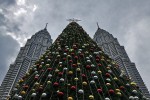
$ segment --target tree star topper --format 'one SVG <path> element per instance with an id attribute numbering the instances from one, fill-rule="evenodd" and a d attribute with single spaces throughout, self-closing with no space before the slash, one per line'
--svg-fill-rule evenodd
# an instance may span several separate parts
<path id="1" fill-rule="evenodd" d="M 67 21 L 71 22 L 75 22 L 82 21 L 74 18 L 71 19 L 67 19 Z"/>

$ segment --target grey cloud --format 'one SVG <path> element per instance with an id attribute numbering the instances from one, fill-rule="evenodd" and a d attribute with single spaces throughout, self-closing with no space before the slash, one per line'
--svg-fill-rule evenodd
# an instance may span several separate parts
<path id="1" fill-rule="evenodd" d="M 7 6 L 14 5 L 16 2 L 16 0 L 0 0 L 0 3 L 1 7 L 6 7 Z"/>

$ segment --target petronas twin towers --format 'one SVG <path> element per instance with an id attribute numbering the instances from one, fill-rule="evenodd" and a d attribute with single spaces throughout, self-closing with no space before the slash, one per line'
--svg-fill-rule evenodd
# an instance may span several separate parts
<path id="1" fill-rule="evenodd" d="M 51 37 L 46 28 L 36 33 L 30 38 L 32 39 L 28 39 L 24 47 L 21 47 L 18 55 L 14 63 L 10 65 L 9 69 L 0 87 L 0 100 L 7 100 L 7 98 L 13 89 L 18 80 L 21 79 L 35 62 L 46 50 L 52 44 L 52 40 Z M 101 47 L 106 54 L 110 56 L 110 58 L 114 59 L 120 67 L 120 68 L 127 76 L 131 77 L 131 80 L 137 83 L 142 92 L 144 93 L 146 97 L 150 98 L 150 95 L 147 88 L 144 83 L 134 63 L 130 61 L 130 60 L 123 46 L 120 46 L 120 45 L 117 39 L 113 37 L 113 35 L 106 31 L 98 27 L 98 29 L 95 34 L 93 40 L 97 43 L 99 47 Z"/>

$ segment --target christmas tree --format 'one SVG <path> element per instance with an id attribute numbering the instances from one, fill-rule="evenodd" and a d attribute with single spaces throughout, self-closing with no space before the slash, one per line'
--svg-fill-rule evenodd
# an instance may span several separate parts
<path id="1" fill-rule="evenodd" d="M 135 83 L 130 81 L 128 77 L 124 75 L 122 71 L 119 70 L 118 66 L 109 56 L 105 54 L 83 29 L 82 27 L 75 22 L 71 22 L 63 31 L 58 37 L 53 44 L 49 47 L 44 55 L 40 57 L 40 59 L 31 67 L 26 75 L 20 79 L 11 93 L 10 100 L 144 100 L 146 99 L 142 94 Z"/>

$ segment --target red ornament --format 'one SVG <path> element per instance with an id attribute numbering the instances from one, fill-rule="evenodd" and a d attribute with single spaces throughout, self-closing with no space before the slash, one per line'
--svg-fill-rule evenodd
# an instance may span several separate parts
<path id="1" fill-rule="evenodd" d="M 66 58 L 63 58 L 63 61 L 66 61 Z"/>
<path id="2" fill-rule="evenodd" d="M 99 59 L 96 59 L 96 62 L 99 62 Z"/>
<path id="3" fill-rule="evenodd" d="M 29 86 L 28 85 L 24 85 L 23 87 L 25 90 L 29 88 Z"/>
<path id="4" fill-rule="evenodd" d="M 74 61 L 70 60 L 69 59 L 69 63 L 72 63 Z"/>
<path id="5" fill-rule="evenodd" d="M 78 56 L 73 57 L 76 59 L 78 59 Z"/>
<path id="6" fill-rule="evenodd" d="M 51 68 L 47 68 L 48 71 L 51 71 L 53 69 Z"/>
<path id="7" fill-rule="evenodd" d="M 123 90 L 126 88 L 124 86 L 120 86 L 120 89 Z"/>
<path id="8" fill-rule="evenodd" d="M 94 49 L 90 49 L 91 53 L 93 50 Z"/>
<path id="9" fill-rule="evenodd" d="M 71 86 L 71 90 L 76 90 L 76 86 Z"/>
<path id="10" fill-rule="evenodd" d="M 77 65 L 76 64 L 72 64 L 73 67 L 77 67 Z"/>
<path id="11" fill-rule="evenodd" d="M 66 50 L 65 48 L 65 52 L 68 52 L 67 48 Z"/>
<path id="12" fill-rule="evenodd" d="M 84 74 L 81 75 L 83 76 L 81 77 L 86 78 L 86 75 Z"/>
<path id="13" fill-rule="evenodd" d="M 114 90 L 111 89 L 107 92 L 110 94 L 114 94 Z"/>
<path id="14" fill-rule="evenodd" d="M 100 59 L 100 57 L 98 56 L 96 56 L 96 59 Z"/>
<path id="15" fill-rule="evenodd" d="M 73 56 L 76 54 L 72 53 L 70 54 Z"/>
<path id="16" fill-rule="evenodd" d="M 63 74 L 63 72 L 60 72 L 58 74 L 60 78 Z"/>
<path id="17" fill-rule="evenodd" d="M 56 93 L 59 95 L 57 96 L 61 96 L 60 97 L 64 95 L 64 94 L 65 93 L 61 92 Z"/>
<path id="18" fill-rule="evenodd" d="M 90 69 L 92 67 L 90 65 L 86 65 L 86 69 Z"/>
<path id="19" fill-rule="evenodd" d="M 99 67 L 103 65 L 99 63 L 98 65 Z"/>
<path id="20" fill-rule="evenodd" d="M 110 77 L 110 73 L 106 73 L 105 75 L 106 77 Z"/>
<path id="21" fill-rule="evenodd" d="M 38 77 L 36 75 L 34 79 L 37 80 L 38 80 Z"/>
<path id="22" fill-rule="evenodd" d="M 74 47 L 74 50 L 78 49 L 76 48 L 78 47 Z"/>
<path id="23" fill-rule="evenodd" d="M 97 90 L 98 93 L 102 93 L 102 89 L 100 88 L 98 89 Z"/>
<path id="24" fill-rule="evenodd" d="M 83 57 L 85 55 L 82 53 L 81 52 L 80 57 Z"/>
<path id="25" fill-rule="evenodd" d="M 42 92 L 43 91 L 43 87 L 41 85 L 38 89 L 39 92 Z"/>
<path id="26" fill-rule="evenodd" d="M 55 87 L 58 87 L 59 85 L 60 84 L 56 82 L 52 85 Z"/>

